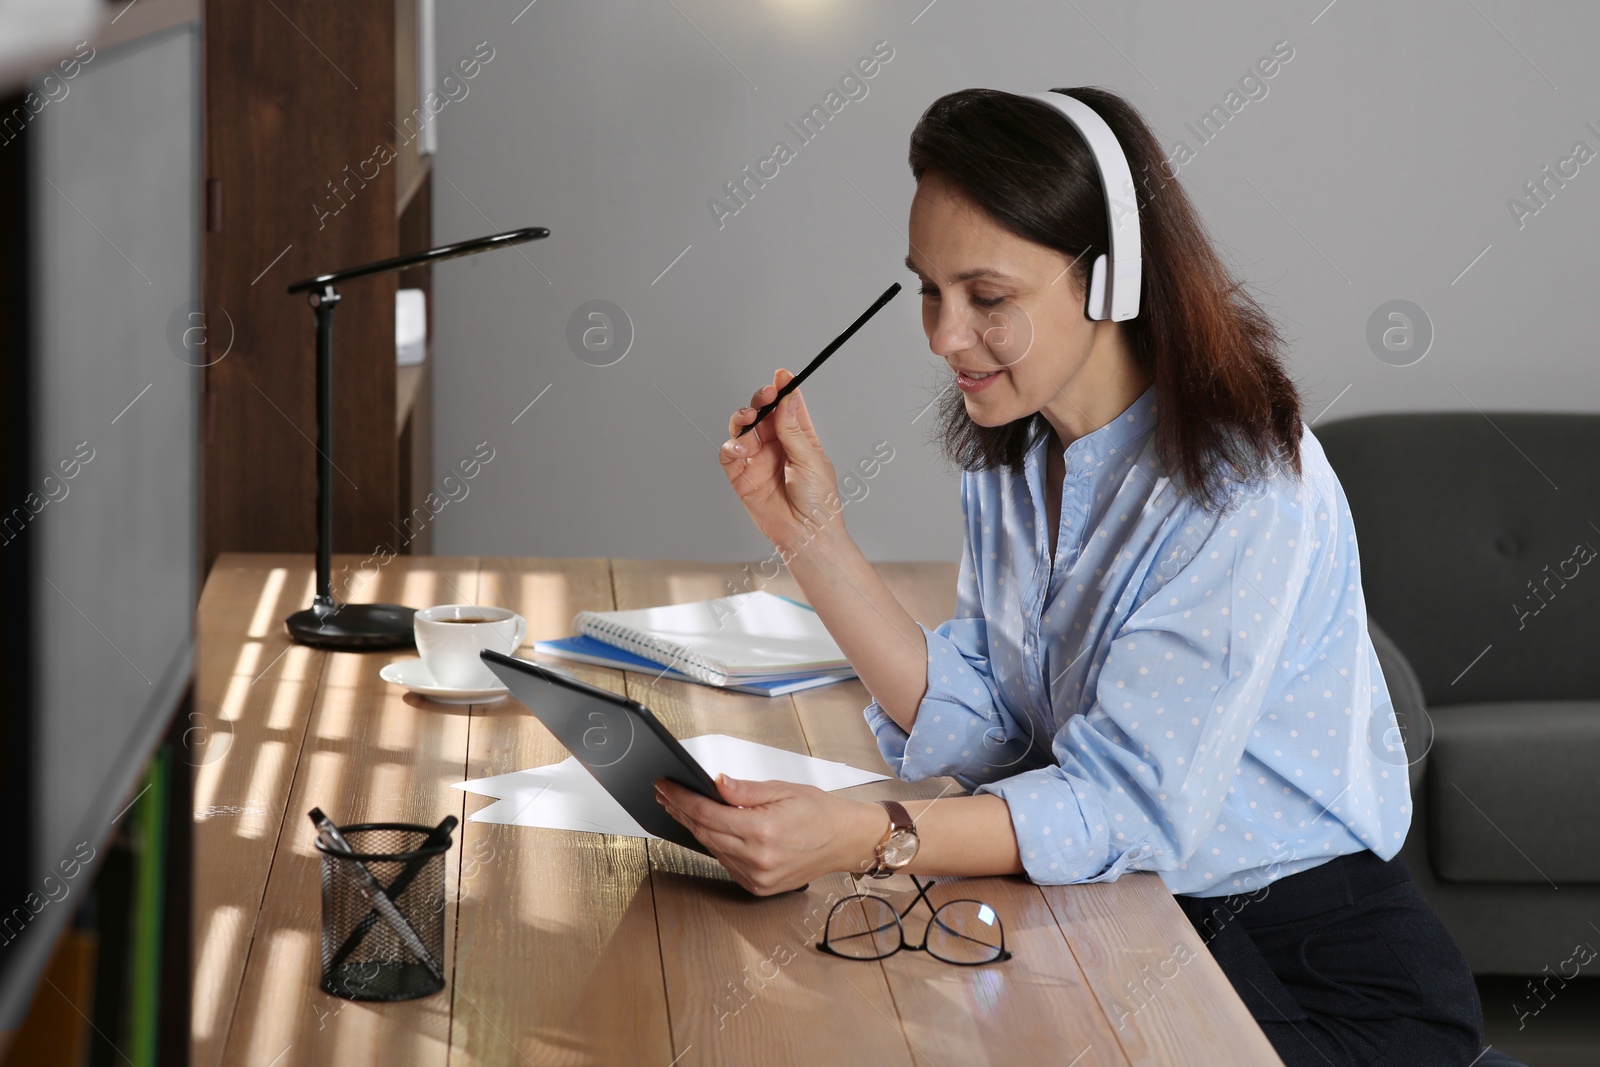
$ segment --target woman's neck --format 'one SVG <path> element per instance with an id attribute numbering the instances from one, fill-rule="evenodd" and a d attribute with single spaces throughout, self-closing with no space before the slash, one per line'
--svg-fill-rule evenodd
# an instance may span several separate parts
<path id="1" fill-rule="evenodd" d="M 1064 449 L 1074 441 L 1108 424 L 1131 406 L 1151 384 L 1152 378 L 1138 366 L 1122 324 L 1107 321 L 1097 325 L 1098 334 L 1089 356 L 1052 399 L 1040 411 L 1055 432 L 1059 448 Z"/>

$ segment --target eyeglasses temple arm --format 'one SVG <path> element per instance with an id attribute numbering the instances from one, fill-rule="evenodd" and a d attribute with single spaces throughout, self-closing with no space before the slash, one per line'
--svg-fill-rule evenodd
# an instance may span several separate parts
<path id="1" fill-rule="evenodd" d="M 908 904 L 907 908 L 897 913 L 902 921 L 919 902 L 926 902 L 931 912 L 937 910 L 927 894 L 934 884 L 931 880 L 925 883 L 911 875 L 911 879 L 918 891 L 916 897 Z"/>

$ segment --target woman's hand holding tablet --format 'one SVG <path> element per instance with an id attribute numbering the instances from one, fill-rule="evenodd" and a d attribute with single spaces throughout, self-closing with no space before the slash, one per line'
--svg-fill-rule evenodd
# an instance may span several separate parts
<path id="1" fill-rule="evenodd" d="M 884 833 L 887 819 L 880 805 L 850 799 L 810 786 L 779 781 L 759 782 L 736 780 L 721 774 L 716 780 L 720 804 L 664 778 L 656 782 L 656 800 L 700 841 L 742 887 L 762 897 L 798 888 L 817 878 L 840 870 L 861 874 L 873 862 L 875 846 Z"/>

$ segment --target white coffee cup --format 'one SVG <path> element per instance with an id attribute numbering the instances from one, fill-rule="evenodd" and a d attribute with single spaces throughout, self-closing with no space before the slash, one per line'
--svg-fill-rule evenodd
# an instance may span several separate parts
<path id="1" fill-rule="evenodd" d="M 424 664 L 439 686 L 463 689 L 495 689 L 503 684 L 479 659 L 480 651 L 491 650 L 510 655 L 522 644 L 526 631 L 526 621 L 516 613 L 504 608 L 466 604 L 437 605 L 417 611 L 414 620 L 415 643 Z"/>

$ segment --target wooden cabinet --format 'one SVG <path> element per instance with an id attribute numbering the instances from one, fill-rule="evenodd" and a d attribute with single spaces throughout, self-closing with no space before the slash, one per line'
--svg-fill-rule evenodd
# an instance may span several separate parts
<path id="1" fill-rule="evenodd" d="M 222 551 L 310 551 L 314 545 L 316 439 L 313 317 L 304 298 L 284 292 L 290 281 L 426 247 L 431 237 L 431 183 L 412 117 L 421 76 L 417 68 L 416 0 L 277 0 L 269 5 L 207 1 L 205 8 L 207 215 L 205 293 L 207 335 L 204 552 L 207 567 Z M 426 551 L 426 542 L 401 536 L 402 518 L 426 491 L 429 464 L 428 371 L 396 374 L 393 305 L 398 285 L 429 287 L 425 269 L 346 282 L 334 325 L 333 466 L 334 552 Z"/>

